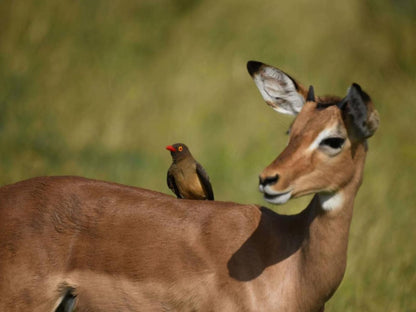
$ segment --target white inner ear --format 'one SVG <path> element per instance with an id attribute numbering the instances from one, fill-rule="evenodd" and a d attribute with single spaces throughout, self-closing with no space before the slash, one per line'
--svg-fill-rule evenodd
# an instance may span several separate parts
<path id="1" fill-rule="evenodd" d="M 254 81 L 267 104 L 268 104 L 275 110 L 280 113 L 294 115 L 298 114 L 302 108 L 305 102 L 305 100 L 302 95 L 297 92 L 295 85 L 289 77 L 281 71 L 275 68 L 268 66 L 263 66 L 260 72 L 256 73 L 254 77 Z"/>

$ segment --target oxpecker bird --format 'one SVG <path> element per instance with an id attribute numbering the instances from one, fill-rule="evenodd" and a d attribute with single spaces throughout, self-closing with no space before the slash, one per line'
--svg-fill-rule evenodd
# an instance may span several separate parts
<path id="1" fill-rule="evenodd" d="M 207 174 L 203 167 L 194 159 L 187 146 L 181 143 L 177 143 L 172 145 L 167 146 L 166 149 L 170 151 L 172 158 L 172 163 L 167 174 L 167 185 L 175 194 L 179 198 L 187 199 L 210 200 L 214 200 L 213 190 Z"/>

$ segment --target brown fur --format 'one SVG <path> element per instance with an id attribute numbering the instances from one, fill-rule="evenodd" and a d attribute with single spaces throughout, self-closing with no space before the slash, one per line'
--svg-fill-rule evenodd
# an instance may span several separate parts
<path id="1" fill-rule="evenodd" d="M 75 177 L 45 177 L 28 180 L 0 188 L 0 226 L 2 230 L 0 245 L 0 282 L 0 311 L 52 311 L 59 301 L 65 285 L 73 288 L 78 301 L 76 311 L 118 311 L 122 310 L 141 311 L 194 311 L 244 311 L 256 310 L 297 311 L 306 304 L 303 289 L 304 277 L 299 274 L 304 259 L 302 246 L 309 238 L 308 229 L 316 217 L 314 209 L 297 216 L 280 216 L 265 208 L 221 202 L 179 200 L 160 193 L 115 184 Z"/>

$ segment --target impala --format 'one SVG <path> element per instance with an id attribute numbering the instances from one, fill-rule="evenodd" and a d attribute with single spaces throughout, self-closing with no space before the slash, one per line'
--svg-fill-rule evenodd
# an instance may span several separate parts
<path id="1" fill-rule="evenodd" d="M 307 194 L 315 194 L 309 205 L 297 215 L 280 215 L 264 207 L 227 202 L 183 200 L 150 190 L 76 177 L 38 177 L 0 188 L 0 311 L 298 311 L 321 311 L 342 280 L 345 269 L 348 237 L 354 199 L 361 183 L 367 147 L 366 141 L 378 128 L 378 116 L 369 97 L 357 84 L 353 84 L 345 97 L 315 97 L 312 88 L 307 89 L 279 69 L 251 60 L 248 69 L 267 104 L 279 112 L 296 115 L 291 127 L 287 148 L 261 173 L 259 187 L 267 201 L 277 204 Z"/>

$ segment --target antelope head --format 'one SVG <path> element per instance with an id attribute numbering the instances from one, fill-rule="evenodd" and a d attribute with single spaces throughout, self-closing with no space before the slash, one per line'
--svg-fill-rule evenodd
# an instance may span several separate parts
<path id="1" fill-rule="evenodd" d="M 333 96 L 321 97 L 314 95 L 314 90 L 312 86 L 308 90 L 294 79 L 279 69 L 251 60 L 247 65 L 248 70 L 267 104 L 280 113 L 294 115 L 295 118 L 289 130 L 289 141 L 287 146 L 281 154 L 268 166 L 264 169 L 259 178 L 259 188 L 268 202 L 275 204 L 282 204 L 293 198 L 314 193 L 330 196 L 342 189 L 353 180 L 357 180 L 357 186 L 361 183 L 362 170 L 366 151 L 366 139 L 374 134 L 378 126 L 379 121 L 378 114 L 369 96 L 355 82 L 348 90 L 347 95 L 343 98 Z"/>

